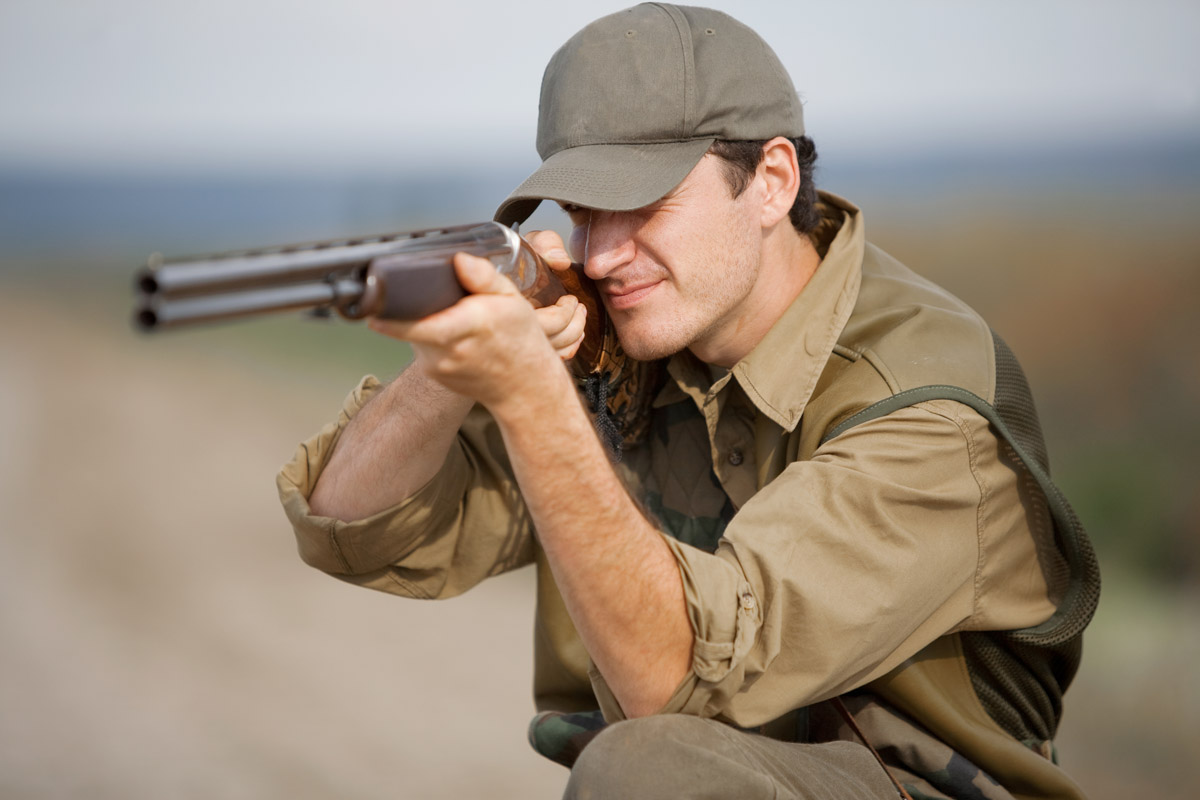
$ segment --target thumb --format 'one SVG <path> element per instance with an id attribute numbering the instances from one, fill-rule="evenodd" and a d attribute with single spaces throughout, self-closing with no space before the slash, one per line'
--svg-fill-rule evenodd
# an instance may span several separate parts
<path id="1" fill-rule="evenodd" d="M 455 255 L 453 262 L 459 282 L 469 293 L 508 294 L 518 294 L 516 287 L 508 278 L 501 274 L 491 262 L 483 258 L 460 252 Z"/>

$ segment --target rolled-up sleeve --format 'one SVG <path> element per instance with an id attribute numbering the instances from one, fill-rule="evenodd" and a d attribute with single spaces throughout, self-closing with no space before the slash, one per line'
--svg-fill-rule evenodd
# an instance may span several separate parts
<path id="1" fill-rule="evenodd" d="M 735 513 L 715 554 L 670 540 L 682 577 L 694 642 L 692 668 L 661 712 L 718 717 L 745 727 L 764 724 L 789 710 L 840 694 L 882 675 L 938 637 L 954 631 L 994 624 L 980 608 L 979 593 L 990 584 L 1003 583 L 1005 577 L 985 573 L 988 551 L 1021 551 L 1026 557 L 997 558 L 998 563 L 1035 565 L 1034 546 L 1016 491 L 1017 474 L 1002 461 L 986 422 L 971 410 L 950 402 L 937 401 L 906 409 L 849 430 L 821 447 L 811 460 L 794 462 Z M 1010 616 L 1017 605 L 1024 624 L 1036 624 L 1052 612 L 1044 580 L 1021 579 L 1023 596 L 1000 604 Z M 592 675 L 607 716 L 622 716 L 600 676 Z"/>
<path id="2" fill-rule="evenodd" d="M 347 581 L 388 592 L 422 598 L 447 597 L 459 594 L 487 577 L 529 563 L 533 558 L 532 528 L 511 475 L 500 438 L 490 417 L 481 408 L 472 411 L 438 473 L 422 488 L 402 502 L 364 519 L 348 522 L 314 514 L 308 502 L 312 492 L 346 425 L 382 386 L 373 376 L 366 376 L 347 397 L 336 420 L 299 445 L 292 460 L 283 466 L 276 479 L 279 497 L 296 536 L 300 557 L 309 565 Z"/>

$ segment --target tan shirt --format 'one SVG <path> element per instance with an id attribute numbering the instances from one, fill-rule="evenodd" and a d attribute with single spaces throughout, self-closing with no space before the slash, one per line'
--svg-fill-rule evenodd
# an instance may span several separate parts
<path id="1" fill-rule="evenodd" d="M 833 425 L 876 400 L 926 382 L 959 385 L 991 402 L 994 395 L 991 341 L 987 326 L 971 309 L 865 242 L 861 212 L 841 199 L 825 194 L 827 220 L 821 235 L 823 261 L 807 288 L 750 354 L 714 382 L 709 369 L 687 353 L 672 357 L 648 442 L 626 452 L 619 470 L 631 493 L 661 526 L 681 569 L 695 642 L 692 669 L 663 711 L 717 717 L 747 728 L 762 725 L 792 709 L 843 693 L 878 678 L 937 638 L 958 631 L 1020 628 L 1042 622 L 1053 613 L 1061 568 L 1044 502 L 978 413 L 951 401 L 930 401 L 863 424 L 821 445 L 820 438 Z M 601 676 L 592 669 L 557 595 L 493 422 L 478 408 L 469 418 L 438 476 L 405 502 L 365 520 L 347 523 L 312 515 L 306 501 L 345 424 L 380 386 L 369 376 L 348 397 L 340 417 L 300 447 L 277 481 L 306 563 L 360 585 L 417 598 L 449 597 L 498 572 L 539 561 L 539 595 L 535 689 L 539 707 L 573 710 L 599 705 L 610 721 L 624 716 Z"/>

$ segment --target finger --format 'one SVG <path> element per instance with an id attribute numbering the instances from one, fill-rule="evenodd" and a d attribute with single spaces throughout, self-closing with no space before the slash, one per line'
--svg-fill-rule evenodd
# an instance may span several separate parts
<path id="1" fill-rule="evenodd" d="M 486 259 L 459 252 L 454 257 L 454 264 L 460 284 L 469 292 L 477 294 L 520 294 L 515 286 L 508 278 L 501 274 L 491 262 Z"/>
<path id="2" fill-rule="evenodd" d="M 586 306 L 580 304 L 575 310 L 569 322 L 560 330 L 548 337 L 552 346 L 561 354 L 564 349 L 570 348 L 572 355 L 582 341 L 585 333 L 587 317 L 587 311 Z"/>
<path id="3" fill-rule="evenodd" d="M 535 310 L 535 314 L 546 336 L 551 338 L 561 332 L 570 322 L 579 304 L 578 298 L 569 294 L 565 294 L 558 299 L 554 305 L 540 308 Z"/>
<path id="4" fill-rule="evenodd" d="M 556 348 L 555 352 L 562 361 L 568 361 L 575 357 L 583 342 L 582 336 L 570 345 L 564 348 Z"/>
<path id="5" fill-rule="evenodd" d="M 442 346 L 447 346 L 469 335 L 481 327 L 480 313 L 487 313 L 475 303 L 468 302 L 469 297 L 449 308 L 418 320 L 398 320 L 375 318 L 368 320 L 368 327 L 375 332 L 404 341 Z"/>
<path id="6" fill-rule="evenodd" d="M 411 341 L 410 329 L 414 323 L 409 321 L 395 320 L 388 320 L 374 317 L 367 320 L 367 327 L 374 332 L 402 341 Z"/>
<path id="7" fill-rule="evenodd" d="M 555 231 L 535 231 L 523 236 L 526 240 L 542 257 L 551 268 L 557 270 L 564 270 L 570 268 L 571 260 L 561 237 Z"/>

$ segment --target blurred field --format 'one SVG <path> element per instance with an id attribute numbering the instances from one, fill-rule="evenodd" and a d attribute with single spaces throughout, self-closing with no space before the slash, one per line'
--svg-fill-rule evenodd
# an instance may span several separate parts
<path id="1" fill-rule="evenodd" d="M 0 273 L 0 411 L 7 423 L 0 455 L 0 636 L 0 796 L 7 798 L 260 798 L 557 797 L 567 772 L 535 756 L 523 739 L 530 714 L 532 575 L 519 572 L 445 604 L 408 602 L 342 585 L 302 565 L 274 495 L 273 476 L 299 440 L 331 417 L 360 372 L 395 373 L 407 354 L 358 328 L 285 319 L 145 340 L 128 328 L 127 271 L 75 272 L 27 263 Z M 1200 337 L 1193 305 L 1200 294 L 1200 235 L 1196 227 L 1197 196 L 1096 199 L 1045 197 L 1033 205 L 953 203 L 867 209 L 869 238 L 958 292 L 984 313 L 1027 365 L 1048 433 L 1056 475 L 1095 536 L 1107 582 L 1079 679 L 1069 695 L 1059 748 L 1061 759 L 1097 800 L 1128 797 L 1191 798 L 1200 779 L 1200 513 L 1194 457 L 1200 436 L 1193 414 L 1200 397 Z"/>
<path id="2" fill-rule="evenodd" d="M 526 574 L 498 580 L 467 597 L 439 604 L 406 603 L 338 583 L 302 565 L 274 494 L 273 475 L 298 441 L 338 409 L 349 375 L 320 363 L 305 371 L 275 362 L 265 350 L 193 339 L 138 341 L 127 327 L 125 305 L 52 302 L 48 290 L 8 287 L 0 300 L 0 412 L 8 423 L 0 463 L 0 503 L 5 521 L 0 566 L 0 796 L 7 798 L 432 798 L 557 796 L 567 772 L 535 755 L 523 738 L 530 702 L 532 586 Z"/>

